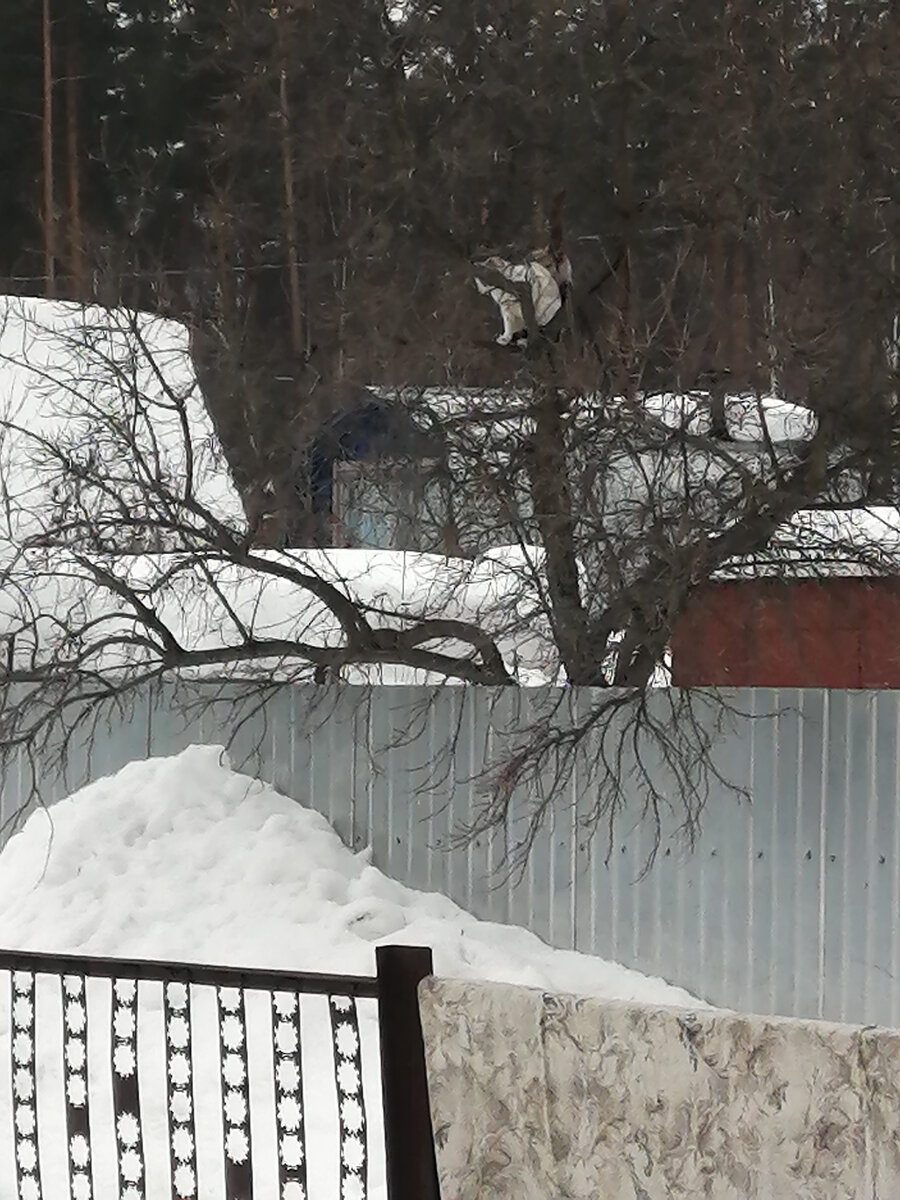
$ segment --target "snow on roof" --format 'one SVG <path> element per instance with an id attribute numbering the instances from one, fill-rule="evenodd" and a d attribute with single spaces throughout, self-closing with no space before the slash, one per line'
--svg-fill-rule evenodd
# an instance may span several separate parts
<path id="1" fill-rule="evenodd" d="M 368 854 L 348 851 L 324 818 L 258 781 L 231 771 L 220 747 L 195 745 L 176 757 L 136 762 L 32 817 L 0 854 L 0 946 L 19 949 L 206 962 L 287 970 L 374 974 L 374 946 L 380 942 L 431 946 L 439 975 L 496 981 L 666 1005 L 697 1007 L 687 992 L 596 957 L 552 949 L 521 928 L 479 921 L 443 896 L 415 891 L 381 874 Z M 337 1197 L 336 1122 L 330 1036 L 315 1037 L 317 1011 L 304 1000 L 304 1072 L 311 1200 Z M 194 1037 L 194 1081 L 201 1180 L 221 1152 L 221 1098 L 216 1050 L 207 1037 Z M 148 1198 L 169 1194 L 165 1078 L 141 1057 L 141 1091 L 147 1141 Z M 373 1197 L 384 1196 L 377 1078 L 365 1077 L 369 1108 Z M 247 994 L 249 1044 L 272 1046 L 266 996 Z M 378 1062 L 377 1033 L 372 1005 L 359 1005 L 364 1067 Z M 65 1153 L 47 1167 L 47 1195 L 65 1194 Z M 150 1028 L 159 1045 L 164 1036 L 158 998 L 147 1000 L 141 1036 Z M 0 990 L 0 1056 L 8 1063 L 10 1028 L 7 992 Z M 0 1196 L 14 1196 L 13 1153 L 0 1155 Z M 261 1121 L 272 1122 L 270 1091 L 252 1085 L 254 1110 Z M 108 1046 L 99 1036 L 88 1040 L 88 1053 L 109 1072 Z M 0 1130 L 12 1129 L 9 1087 L 0 1089 Z M 38 979 L 38 1013 L 51 1011 L 50 980 Z M 46 1068 L 39 1083 L 45 1094 L 62 1086 Z M 274 1152 L 260 1155 L 256 1167 L 265 1174 L 277 1160 Z M 261 1194 L 276 1195 L 275 1180 L 259 1181 Z M 207 1014 L 216 1029 L 214 1006 Z"/>
<path id="2" fill-rule="evenodd" d="M 530 557 L 514 547 L 475 561 L 413 552 L 350 549 L 330 550 L 256 551 L 260 563 L 292 568 L 317 577 L 353 599 L 374 623 L 397 629 L 410 620 L 449 619 L 473 622 L 495 636 L 508 668 L 527 686 L 557 682 L 560 664 L 540 598 L 539 555 Z M 338 646 L 344 641 L 340 624 L 325 604 L 303 587 L 287 579 L 229 562 L 167 555 L 112 556 L 102 565 L 142 593 L 182 646 L 193 650 L 242 645 L 249 633 L 254 639 L 291 638 L 317 646 Z M 22 631 L 15 639 L 15 652 L 24 666 L 35 652 L 40 662 L 65 633 L 50 616 L 67 613 L 76 627 L 103 615 L 103 658 L 90 666 L 114 671 L 149 661 L 147 647 L 129 636 L 138 626 L 130 605 L 106 589 L 97 590 L 83 555 L 76 558 L 63 549 L 38 549 L 21 558 L 12 571 L 18 587 L 9 582 L 0 593 L 0 636 L 15 633 L 36 611 L 48 616 L 40 625 L 41 645 L 35 646 L 32 634 Z M 345 669 L 341 677 L 347 682 L 422 683 L 445 682 L 410 668 L 375 665 Z M 244 668 L 251 673 L 275 670 L 284 678 L 307 678 L 313 668 L 300 657 L 276 663 L 252 662 Z M 461 653 L 466 647 L 444 640 L 444 648 Z M 109 640 L 117 635 L 123 640 L 117 647 Z M 233 664 L 226 669 L 233 673 L 242 669 Z"/>
<path id="3" fill-rule="evenodd" d="M 189 437 L 195 493 L 220 519 L 244 524 L 243 509 L 227 469 L 194 374 L 187 330 L 179 323 L 161 317 L 119 309 L 110 310 L 72 303 L 4 296 L 0 298 L 0 482 L 6 503 L 0 523 L 0 537 L 16 541 L 41 530 L 41 511 L 53 503 L 54 491 L 66 485 L 65 474 L 50 445 L 64 446 L 74 459 L 91 454 L 107 468 L 111 478 L 132 479 L 135 464 L 122 462 L 122 443 L 111 435 L 114 421 L 123 422 L 144 454 L 178 494 L 187 478 Z"/>
<path id="4" fill-rule="evenodd" d="M 730 436 L 737 442 L 762 443 L 767 436 L 775 444 L 799 442 L 812 438 L 817 426 L 816 416 L 810 409 L 774 396 L 759 396 L 748 394 L 726 395 L 724 404 L 726 425 Z M 704 393 L 672 394 L 649 394 L 644 400 L 645 409 L 668 427 L 674 429 L 682 428 L 694 435 L 709 435 L 711 431 L 712 413 L 709 395 Z"/>
<path id="5" fill-rule="evenodd" d="M 840 509 L 801 509 L 777 530 L 765 550 L 728 562 L 715 576 L 718 581 L 770 577 L 799 578 L 817 578 L 843 576 L 897 576 L 900 562 L 900 513 L 895 506 L 871 506 Z"/>
<path id="6" fill-rule="evenodd" d="M 817 427 L 817 418 L 811 409 L 773 395 L 734 393 L 724 398 L 726 428 L 736 447 L 746 444 L 758 447 L 768 438 L 777 445 L 801 442 L 812 437 Z M 520 422 L 526 421 L 530 402 L 529 392 L 518 389 L 400 389 L 394 394 L 418 413 L 420 420 L 475 423 Z M 575 420 L 592 421 L 603 411 L 619 410 L 646 417 L 672 430 L 681 429 L 695 436 L 709 436 L 712 425 L 711 395 L 707 392 L 693 391 L 685 393 L 646 393 L 639 395 L 634 406 L 621 396 L 605 398 L 588 394 L 577 394 L 571 410 Z"/>

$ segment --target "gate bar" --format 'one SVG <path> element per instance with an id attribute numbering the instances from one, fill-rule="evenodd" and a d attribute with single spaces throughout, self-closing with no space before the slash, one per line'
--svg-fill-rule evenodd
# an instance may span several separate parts
<path id="1" fill-rule="evenodd" d="M 418 1000 L 418 983 L 434 972 L 431 948 L 392 946 L 377 946 L 376 953 L 379 1000 L 378 1009 L 380 1038 L 388 1200 L 440 1200 L 425 1060 L 425 1054 Z"/>

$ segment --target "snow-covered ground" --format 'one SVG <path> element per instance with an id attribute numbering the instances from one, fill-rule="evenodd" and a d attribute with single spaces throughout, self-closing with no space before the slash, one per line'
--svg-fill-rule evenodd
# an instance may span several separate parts
<path id="1" fill-rule="evenodd" d="M 0 947 L 126 957 L 150 957 L 291 970 L 374 974 L 376 943 L 432 946 L 437 974 L 696 1008 L 688 992 L 594 957 L 550 948 L 523 929 L 479 921 L 443 896 L 416 892 L 384 876 L 368 858 L 347 849 L 324 818 L 249 777 L 231 771 L 220 748 L 195 746 L 175 757 L 136 762 L 31 818 L 0 854 Z M 303 1040 L 310 1200 L 338 1200 L 337 1113 L 324 1002 L 312 997 L 301 1006 L 307 1030 Z M 140 984 L 139 1060 L 145 1133 L 148 1143 L 146 1200 L 170 1200 L 165 1113 L 161 992 L 154 984 Z M 200 1200 L 221 1200 L 221 1106 L 215 1059 L 216 1026 L 213 997 L 196 988 L 199 1023 L 195 1040 Z M 248 1038 L 258 1200 L 275 1200 L 272 1072 L 253 1067 L 253 1061 L 271 1062 L 271 1024 L 265 997 L 248 995 Z M 38 992 L 39 1039 L 43 1031 L 46 1058 L 39 1050 L 39 1119 L 42 1137 L 65 1147 L 59 1067 L 60 1008 L 51 982 L 40 980 Z M 368 1097 L 371 1195 L 384 1192 L 374 1002 L 360 1002 L 365 1085 Z M 13 1196 L 8 988 L 0 989 L 0 1197 Z M 103 1178 L 115 1178 L 110 1084 L 98 1082 L 91 1094 L 94 1166 Z M 91 1069 L 109 1074 L 109 984 L 99 981 L 89 988 Z M 66 1196 L 65 1155 L 45 1160 L 45 1200 Z"/>

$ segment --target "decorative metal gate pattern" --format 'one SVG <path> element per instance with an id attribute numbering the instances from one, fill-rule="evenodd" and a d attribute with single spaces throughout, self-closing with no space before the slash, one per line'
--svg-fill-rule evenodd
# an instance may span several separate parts
<path id="1" fill-rule="evenodd" d="M 173 1191 L 184 1197 L 192 1196 L 196 1186 L 196 1150 L 193 1123 L 192 1057 L 191 1052 L 191 1025 L 189 1013 L 189 988 L 184 982 L 172 981 L 164 986 L 164 1002 L 166 1049 L 166 1074 L 169 1103 L 169 1144 Z"/>
<path id="2" fill-rule="evenodd" d="M 89 1098 L 90 1094 L 87 1078 L 87 1013 L 84 975 L 67 975 L 62 978 L 64 1036 L 63 1057 L 66 1122 L 70 1175 L 73 1200 L 92 1200 Z M 32 1054 L 36 1051 L 38 1039 L 34 1036 L 32 1046 Z M 35 1172 L 40 1171 L 36 1163 Z"/>
<path id="3" fill-rule="evenodd" d="M 330 1010 L 335 1069 L 339 1101 L 341 1146 L 341 1200 L 364 1200 L 365 1190 L 360 1183 L 366 1176 L 366 1146 L 365 1105 L 362 1084 L 361 1046 L 356 1008 L 350 997 L 330 996 Z"/>
<path id="4" fill-rule="evenodd" d="M 197 1000 L 202 991 L 214 997 L 217 1029 L 208 1040 L 215 1048 L 221 1096 L 221 1162 L 225 1200 L 253 1200 L 258 1177 L 251 1134 L 251 1056 L 247 1008 L 247 995 L 268 994 L 264 1009 L 270 1021 L 272 1113 L 277 1162 L 267 1164 L 270 1195 L 280 1200 L 309 1200 L 307 1172 L 307 1117 L 303 1105 L 303 996 L 325 996 L 338 1124 L 335 1149 L 338 1174 L 334 1191 L 340 1200 L 367 1200 L 370 1150 L 363 1085 L 363 1048 L 356 1001 L 387 996 L 395 1013 L 379 1013 L 382 1063 L 390 1063 L 391 1085 L 382 1077 L 385 1126 L 389 1142 L 400 1126 L 423 1178 L 436 1181 L 429 1125 L 425 1136 L 409 1141 L 409 1105 L 427 1109 L 420 1025 L 407 1020 L 418 980 L 430 972 L 430 951 L 405 947 L 379 948 L 377 978 L 249 971 L 185 964 L 64 957 L 0 951 L 0 973 L 8 972 L 14 1169 L 18 1200 L 49 1200 L 42 1164 L 66 1164 L 65 1194 L 73 1200 L 118 1196 L 119 1200 L 152 1200 L 147 1183 L 148 1133 L 142 1110 L 143 1085 L 140 1064 L 154 1054 L 164 1068 L 167 1142 L 153 1148 L 169 1168 L 166 1194 L 173 1200 L 201 1200 L 209 1190 L 198 1171 L 197 1033 L 203 1022 Z M 51 1105 L 41 1090 L 41 1077 L 51 1074 L 55 1049 L 65 1120 L 52 1146 L 37 1114 Z M 142 992 L 154 992 L 163 1018 L 162 1044 L 138 1048 Z M 109 1006 L 109 1056 L 99 1069 L 97 1056 L 87 1054 L 93 1017 Z M 400 1164 L 387 1165 L 388 1200 L 436 1200 L 436 1194 L 411 1196 Z M 115 1141 L 116 1189 L 97 1181 L 95 1149 L 105 1140 L 107 1152 Z M 92 1112 L 91 1099 L 102 1092 L 111 1097 L 112 1130 Z M 397 1027 L 397 997 L 406 1002 L 406 1029 Z M 42 1009 L 37 992 L 39 979 L 46 1000 Z"/>
<path id="5" fill-rule="evenodd" d="M 273 1043 L 275 1068 L 276 1102 L 275 1114 L 277 1124 L 280 1196 L 285 1200 L 304 1200 L 307 1195 L 305 1125 L 301 1083 L 303 1074 L 299 1006 L 296 995 L 290 993 L 278 993 L 272 995 Z"/>
<path id="6" fill-rule="evenodd" d="M 113 1097 L 120 1194 L 123 1200 L 143 1200 L 144 1159 L 143 1154 L 141 1112 L 138 1078 L 137 1013 L 137 983 L 130 979 L 117 979 L 112 984 L 111 1032 Z"/>
<path id="7" fill-rule="evenodd" d="M 16 1164 L 21 1200 L 41 1200 L 41 1192 L 37 1148 L 35 1037 L 35 981 L 32 973 L 21 971 L 12 973 L 11 1041 L 12 1079 L 12 1108 Z"/>

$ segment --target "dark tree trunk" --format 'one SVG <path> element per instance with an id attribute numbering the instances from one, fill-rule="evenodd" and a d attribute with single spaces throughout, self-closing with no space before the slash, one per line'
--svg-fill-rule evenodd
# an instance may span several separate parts
<path id="1" fill-rule="evenodd" d="M 42 170 L 43 179 L 42 202 L 44 249 L 45 294 L 49 297 L 56 296 L 56 228 L 54 202 L 53 143 L 53 58 L 51 9 L 50 0 L 42 0 Z"/>

